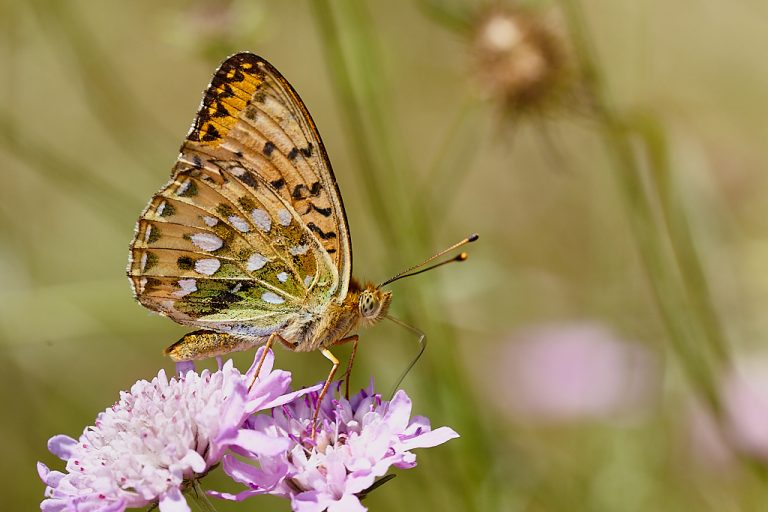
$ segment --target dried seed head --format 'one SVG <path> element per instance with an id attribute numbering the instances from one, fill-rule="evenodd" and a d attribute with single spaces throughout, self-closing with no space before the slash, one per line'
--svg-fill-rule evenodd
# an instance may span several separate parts
<path id="1" fill-rule="evenodd" d="M 484 89 L 492 96 L 500 99 L 511 113 L 518 114 L 545 110 L 561 102 L 569 83 L 570 72 L 567 65 L 567 58 L 561 36 L 543 20 L 539 14 L 497 8 L 478 17 L 472 33 L 472 47 L 477 75 Z"/>

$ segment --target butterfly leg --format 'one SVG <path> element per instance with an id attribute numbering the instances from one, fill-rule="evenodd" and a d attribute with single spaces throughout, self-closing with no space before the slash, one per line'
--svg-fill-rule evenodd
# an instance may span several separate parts
<path id="1" fill-rule="evenodd" d="M 258 377 L 265 359 L 268 353 L 271 349 L 275 339 L 279 339 L 283 344 L 290 348 L 294 347 L 275 331 L 269 337 L 264 347 L 264 350 L 257 365 L 256 370 L 252 379 L 248 387 L 249 392 L 255 383 Z"/>
<path id="2" fill-rule="evenodd" d="M 315 439 L 317 427 L 317 420 L 320 409 L 320 405 L 330 385 L 339 365 L 339 361 L 328 349 L 321 349 L 321 353 L 332 362 L 332 368 L 318 397 L 314 413 L 312 419 L 312 424 L 311 439 Z"/>
<path id="3" fill-rule="evenodd" d="M 336 342 L 334 345 L 338 345 L 343 343 L 352 342 L 353 344 L 352 350 L 348 361 L 347 368 L 345 372 L 345 398 L 349 401 L 349 386 L 351 375 L 352 369 L 358 346 L 359 339 L 359 335 L 353 335 Z"/>

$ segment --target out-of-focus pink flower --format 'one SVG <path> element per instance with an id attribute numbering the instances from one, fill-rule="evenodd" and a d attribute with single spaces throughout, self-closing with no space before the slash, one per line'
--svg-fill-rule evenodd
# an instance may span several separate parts
<path id="1" fill-rule="evenodd" d="M 232 449 L 258 465 L 252 465 L 228 455 L 223 459 L 224 470 L 234 479 L 250 487 L 239 494 L 211 493 L 216 496 L 239 501 L 260 494 L 270 494 L 290 498 L 294 512 L 363 512 L 367 509 L 361 504 L 359 496 L 368 489 L 393 466 L 402 469 L 415 467 L 416 455 L 410 450 L 436 446 L 458 436 L 456 432 L 446 426 L 431 430 L 429 419 L 419 416 L 411 417 L 411 400 L 403 390 L 397 391 L 391 401 L 384 401 L 371 387 L 348 400 L 329 393 L 317 404 L 318 392 L 312 392 L 285 405 L 273 409 L 271 416 L 259 415 L 252 417 L 238 434 L 238 438 L 261 441 L 259 448 L 250 440 L 248 445 L 234 444 Z M 320 406 L 318 430 L 315 439 L 311 438 L 313 410 Z"/>
<path id="2" fill-rule="evenodd" d="M 768 354 L 756 354 L 748 358 L 738 357 L 734 368 L 721 379 L 719 389 L 722 408 L 722 416 L 718 418 L 697 402 L 692 408 L 688 420 L 688 430 L 692 455 L 701 463 L 718 468 L 729 465 L 739 453 L 749 457 L 768 461 Z"/>
<path id="3" fill-rule="evenodd" d="M 743 362 L 724 379 L 721 390 L 726 423 L 724 426 L 726 435 L 731 441 L 736 449 L 762 459 L 768 460 L 768 358 L 764 355 Z"/>
<path id="4" fill-rule="evenodd" d="M 528 420 L 548 422 L 563 422 L 603 418 L 635 412 L 647 405 L 657 385 L 658 375 L 658 361 L 645 346 L 620 340 L 606 327 L 588 324 L 568 324 L 559 326 L 548 326 L 522 331 L 514 335 L 493 353 L 493 358 L 485 363 L 484 378 L 489 388 L 494 390 L 495 402 L 515 417 Z"/>

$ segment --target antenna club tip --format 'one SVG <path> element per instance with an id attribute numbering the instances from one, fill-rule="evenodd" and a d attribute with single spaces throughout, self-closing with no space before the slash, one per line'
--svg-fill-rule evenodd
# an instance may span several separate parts
<path id="1" fill-rule="evenodd" d="M 479 239 L 479 235 L 476 233 L 474 233 L 467 237 L 467 242 L 473 242 Z"/>
<path id="2" fill-rule="evenodd" d="M 465 252 L 461 252 L 456 258 L 457 261 L 464 261 L 468 258 L 469 254 Z"/>

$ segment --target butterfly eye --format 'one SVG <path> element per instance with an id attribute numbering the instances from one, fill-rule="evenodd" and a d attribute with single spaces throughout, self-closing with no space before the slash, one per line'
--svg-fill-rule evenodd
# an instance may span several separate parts
<path id="1" fill-rule="evenodd" d="M 359 304 L 360 311 L 363 317 L 370 317 L 375 315 L 377 307 L 377 302 L 373 295 L 369 293 L 362 293 Z"/>

